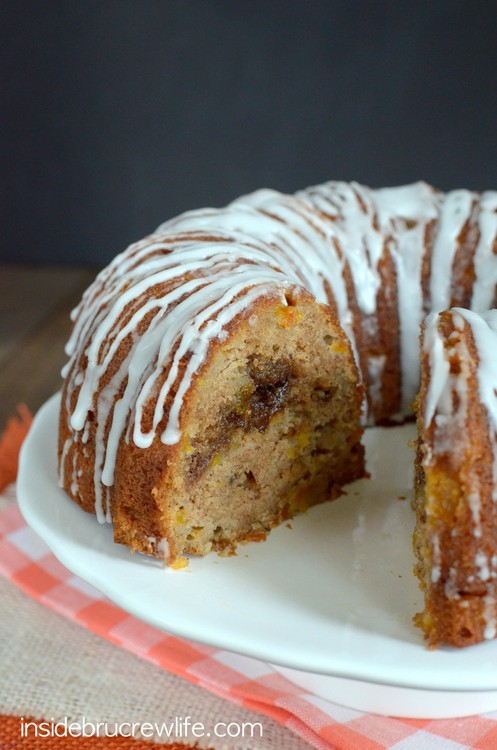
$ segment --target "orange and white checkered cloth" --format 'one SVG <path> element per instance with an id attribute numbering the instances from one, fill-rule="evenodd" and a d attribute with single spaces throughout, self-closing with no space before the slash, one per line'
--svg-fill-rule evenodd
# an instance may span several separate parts
<path id="1" fill-rule="evenodd" d="M 230 701 L 270 716 L 320 750 L 444 750 L 497 750 L 497 713 L 450 720 L 420 720 L 391 718 L 368 714 L 339 706 L 307 693 L 277 674 L 264 662 L 171 636 L 134 618 L 106 599 L 99 591 L 64 568 L 34 531 L 27 526 L 15 501 L 15 484 L 11 483 L 2 491 L 2 496 L 13 501 L 0 515 L 0 572 L 29 595 L 50 609 L 162 668 L 174 673 Z"/>

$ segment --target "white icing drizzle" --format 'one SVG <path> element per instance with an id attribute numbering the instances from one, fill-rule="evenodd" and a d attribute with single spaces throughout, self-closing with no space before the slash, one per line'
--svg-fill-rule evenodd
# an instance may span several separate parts
<path id="1" fill-rule="evenodd" d="M 497 450 L 497 310 L 486 311 L 481 315 L 469 310 L 455 308 L 449 312 L 455 331 L 449 336 L 449 343 L 456 347 L 460 366 L 458 375 L 450 375 L 449 359 L 454 352 L 449 348 L 444 347 L 442 335 L 439 330 L 440 314 L 434 313 L 425 320 L 424 348 L 429 355 L 430 379 L 425 401 L 424 419 L 426 428 L 430 426 L 435 418 L 436 432 L 429 444 L 433 452 L 451 452 L 455 450 L 453 440 L 446 442 L 443 430 L 437 430 L 440 424 L 447 425 L 451 430 L 450 434 L 453 438 L 459 429 L 464 431 L 464 422 L 458 423 L 454 408 L 452 395 L 455 389 L 464 410 L 466 400 L 464 396 L 468 387 L 468 378 L 475 367 L 479 401 L 485 409 L 488 421 L 489 437 L 492 448 L 493 486 L 493 498 L 495 501 Z M 474 574 L 467 577 L 468 585 L 478 580 L 490 587 L 490 594 L 483 598 L 484 605 L 485 639 L 496 636 L 495 600 L 493 590 L 496 573 L 497 556 L 488 554 L 483 548 L 478 548 L 474 558 Z M 473 535 L 475 540 L 483 539 L 481 488 L 476 477 L 467 496 L 468 507 L 473 521 Z M 469 328 L 477 353 L 476 359 L 472 356 L 463 339 L 458 340 L 465 327 Z M 451 570 L 444 590 L 447 596 L 454 599 L 457 588 L 456 573 L 451 577 Z M 441 577 L 435 564 L 432 573 L 432 583 Z M 435 537 L 432 541 L 434 550 L 439 539 Z"/>
<path id="2" fill-rule="evenodd" d="M 376 309 L 376 299 L 381 283 L 378 265 L 384 251 L 384 240 L 377 223 L 376 208 L 373 201 L 372 193 L 356 183 L 330 182 L 297 193 L 297 196 L 321 212 L 331 220 L 330 229 L 337 241 L 351 270 L 357 303 L 362 312 L 373 315 Z"/>
<path id="3" fill-rule="evenodd" d="M 173 269 L 154 274 L 145 280 L 141 278 L 109 304 L 108 314 L 100 322 L 84 352 L 88 362 L 70 425 L 76 430 L 83 429 L 89 413 L 96 405 L 97 419 L 95 478 L 96 513 L 101 522 L 108 517 L 108 498 L 103 498 L 102 485 L 112 487 L 118 446 L 130 413 L 135 413 L 133 440 L 142 448 L 150 445 L 163 415 L 164 402 L 171 387 L 176 383 L 180 362 L 187 354 L 191 355 L 176 392 L 162 437 L 164 443 L 175 443 L 179 438 L 179 415 L 183 397 L 190 385 L 192 376 L 204 362 L 210 342 L 221 335 L 224 327 L 238 314 L 262 295 L 279 294 L 282 304 L 286 304 L 283 290 L 291 285 L 282 274 L 267 263 L 240 262 L 227 272 L 225 259 L 217 252 L 210 261 L 209 274 L 176 286 L 162 297 L 150 299 L 119 328 L 126 306 L 156 284 L 182 276 L 185 272 L 181 262 Z M 147 315 L 152 316 L 147 329 L 139 336 L 134 335 L 134 341 L 118 371 L 101 391 L 94 405 L 94 394 L 121 343 L 134 332 Z M 142 406 L 154 397 L 155 407 L 152 430 L 145 434 L 141 428 Z M 167 378 L 158 395 L 152 394 L 165 365 L 170 365 Z M 86 327 L 84 317 L 80 311 L 80 327 Z M 108 424 L 110 428 L 106 441 L 103 435 Z M 165 255 L 166 265 L 171 263 L 171 255 Z M 171 352 L 177 347 L 171 362 Z M 174 314 L 167 314 L 171 306 Z"/>
<path id="4" fill-rule="evenodd" d="M 267 189 L 263 189 L 238 199 L 224 209 L 202 209 L 188 212 L 161 225 L 157 231 L 186 230 L 205 231 L 207 225 L 210 232 L 224 232 L 235 233 L 243 241 L 252 238 L 259 242 L 262 237 L 268 245 L 274 262 L 287 276 L 304 285 L 321 302 L 334 301 L 342 327 L 347 334 L 356 354 L 352 312 L 349 305 L 343 273 L 343 260 L 334 241 L 336 233 L 333 223 L 325 219 L 303 200 Z M 326 282 L 331 287 L 332 301 L 327 293 Z"/>
<path id="5" fill-rule="evenodd" d="M 482 194 L 479 205 L 479 214 L 478 218 L 480 235 L 474 256 L 474 268 L 476 277 L 472 292 L 471 309 L 479 313 L 487 311 L 492 305 L 496 296 L 497 274 L 497 226 L 497 191 L 487 191 Z"/>
<path id="6" fill-rule="evenodd" d="M 429 361 L 430 381 L 424 407 L 424 422 L 427 427 L 431 424 L 436 412 L 450 415 L 452 411 L 452 403 L 449 385 L 450 365 L 445 350 L 443 340 L 438 328 L 439 318 L 438 313 L 432 313 L 425 319 L 424 340 L 424 350 L 429 354 Z"/>
<path id="7" fill-rule="evenodd" d="M 479 579 L 483 582 L 488 581 L 490 577 L 490 571 L 487 557 L 482 551 L 478 551 L 475 556 L 475 564 L 478 570 L 478 575 Z"/>
<path id="8" fill-rule="evenodd" d="M 479 315 L 472 311 L 459 308 L 453 310 L 470 325 L 478 356 L 478 364 L 477 371 L 480 400 L 487 410 L 490 432 L 494 439 L 497 433 L 497 310 L 491 310 Z"/>
<path id="9" fill-rule="evenodd" d="M 440 218 L 440 225 L 433 251 L 431 274 L 432 309 L 438 310 L 442 299 L 450 300 L 450 288 L 451 272 L 459 236 L 470 215 L 475 195 L 466 190 L 453 191 L 445 197 L 424 182 L 393 188 L 386 188 L 367 192 L 360 185 L 332 182 L 309 188 L 298 196 L 304 195 L 314 207 L 333 220 L 332 227 L 352 275 L 358 308 L 365 315 L 375 314 L 378 293 L 381 282 L 378 265 L 385 251 L 385 241 L 395 263 L 400 331 L 400 356 L 402 391 L 401 416 L 407 413 L 419 386 L 419 361 L 416 341 L 423 316 L 422 269 L 423 253 L 427 225 L 435 219 Z"/>
<path id="10" fill-rule="evenodd" d="M 438 312 L 450 307 L 452 268 L 454 259 L 458 246 L 458 240 L 465 225 L 470 217 L 473 204 L 477 197 L 475 193 L 465 190 L 457 190 L 449 192 L 446 196 L 441 208 L 438 230 L 433 249 L 431 261 L 430 286 L 431 302 L 431 311 Z"/>
<path id="11" fill-rule="evenodd" d="M 419 386 L 419 361 L 417 347 L 412 345 L 417 338 L 423 315 L 421 275 L 427 225 L 438 217 L 444 196 L 425 183 L 420 182 L 405 186 L 368 191 L 356 184 L 329 182 L 298 193 L 331 220 L 330 225 L 352 273 L 357 304 L 363 315 L 374 315 L 377 310 L 377 298 L 381 283 L 378 265 L 387 246 L 395 263 L 400 334 L 400 355 L 402 398 L 400 416 L 407 414 Z M 368 325 L 364 319 L 357 324 Z"/>
<path id="12" fill-rule="evenodd" d="M 383 373 L 386 362 L 386 355 L 380 355 L 378 356 L 373 356 L 368 358 L 369 392 L 370 398 L 373 406 L 381 402 L 381 390 Z"/>
<path id="13" fill-rule="evenodd" d="M 418 348 L 412 344 L 417 339 L 423 315 L 422 273 L 423 250 L 427 225 L 438 217 L 442 195 L 425 183 L 419 182 L 404 187 L 376 190 L 380 221 L 385 233 L 391 232 L 393 242 L 389 246 L 395 264 L 398 295 L 398 307 L 400 330 L 400 355 L 402 379 L 402 392 L 401 413 L 406 414 L 415 397 L 419 386 L 419 355 Z"/>
<path id="14" fill-rule="evenodd" d="M 123 435 L 143 449 L 152 444 L 162 423 L 160 438 L 167 445 L 180 440 L 180 418 L 183 399 L 214 341 L 223 339 L 231 320 L 248 310 L 261 295 L 275 295 L 286 305 L 285 290 L 294 285 L 306 287 L 320 302 L 333 303 L 359 364 L 355 331 L 361 330 L 371 339 L 379 334 L 377 303 L 381 282 L 380 263 L 388 250 L 395 265 L 400 333 L 400 354 L 403 415 L 412 401 L 419 384 L 418 329 L 423 316 L 422 272 L 427 226 L 439 219 L 431 262 L 431 305 L 436 311 L 450 301 L 451 271 L 460 235 L 479 196 L 467 191 L 454 191 L 446 196 L 423 183 L 372 191 L 356 183 L 330 182 L 289 196 L 264 189 L 238 199 L 225 208 L 190 211 L 161 225 L 152 235 L 130 246 L 102 271 L 71 315 L 75 325 L 66 349 L 70 359 L 63 370 L 68 379 L 68 408 L 71 429 L 84 446 L 90 436 L 90 420 L 95 419 L 95 511 L 100 521 L 110 520 L 109 489 L 113 484 L 117 452 Z M 492 302 L 497 278 L 497 261 L 493 249 L 497 232 L 497 193 L 484 193 L 478 205 L 479 240 L 474 259 L 475 277 L 472 304 L 475 310 L 485 309 Z M 426 406 L 426 420 L 443 418 L 442 400 L 447 398 L 448 363 L 437 333 L 436 317 L 428 318 L 425 339 L 431 347 L 432 384 Z M 368 370 L 371 403 L 380 404 L 386 357 L 371 354 L 363 364 Z M 71 437 L 61 452 L 61 482 L 66 479 L 64 473 Z M 143 424 L 144 409 L 153 411 L 151 423 Z M 78 475 L 73 470 L 72 488 L 77 491 Z M 76 405 L 70 409 L 69 396 L 76 393 Z M 117 353 L 124 358 L 115 372 Z M 448 416 L 452 405 L 447 401 L 445 410 Z M 348 289 L 346 273 L 353 282 Z M 486 388 L 487 403 L 493 401 Z"/>
<path id="15" fill-rule="evenodd" d="M 479 315 L 472 311 L 456 308 L 457 313 L 470 325 L 478 356 L 478 366 L 477 370 L 479 391 L 479 397 L 487 412 L 489 425 L 489 435 L 493 453 L 492 469 L 493 475 L 492 499 L 497 503 L 497 355 L 497 310 L 491 310 Z"/>
<path id="16" fill-rule="evenodd" d="M 64 442 L 60 458 L 59 467 L 59 472 L 58 483 L 60 487 L 64 487 L 65 483 L 65 465 L 68 452 L 73 442 L 72 437 L 68 437 Z"/>

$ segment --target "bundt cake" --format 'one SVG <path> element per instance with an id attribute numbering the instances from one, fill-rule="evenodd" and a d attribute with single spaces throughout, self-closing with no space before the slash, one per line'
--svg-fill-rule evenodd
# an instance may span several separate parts
<path id="1" fill-rule="evenodd" d="M 416 571 L 425 593 L 425 611 L 416 618 L 431 645 L 443 642 L 463 646 L 496 636 L 497 522 L 497 310 L 478 315 L 472 311 L 456 308 L 430 315 L 422 326 L 422 373 L 420 393 L 416 403 L 418 430 L 415 482 L 417 512 L 414 545 L 418 561 Z"/>
<path id="2" fill-rule="evenodd" d="M 311 505 L 339 495 L 343 485 L 365 474 L 361 437 L 365 425 L 398 423 L 408 417 L 421 380 L 417 337 L 425 316 L 458 306 L 481 314 L 495 305 L 497 277 L 497 193 L 456 190 L 445 194 L 423 183 L 374 191 L 356 183 L 331 182 L 289 195 L 264 189 L 238 199 L 225 208 L 190 211 L 161 225 L 155 233 L 128 248 L 100 273 L 74 312 L 61 406 L 59 441 L 60 484 L 82 508 L 113 524 L 115 540 L 181 568 L 187 554 L 233 551 L 238 542 L 264 538 L 270 528 Z M 439 342 L 428 355 L 431 321 L 425 329 L 422 390 L 418 402 L 419 439 L 417 469 L 417 570 L 427 595 L 427 611 L 417 619 L 431 643 L 441 640 L 459 645 L 494 636 L 495 603 L 488 592 L 479 615 L 481 627 L 462 638 L 451 607 L 435 601 L 435 593 L 456 591 L 450 554 L 441 550 L 441 544 L 460 549 L 449 532 L 439 530 L 445 484 L 436 483 L 432 502 L 432 477 L 448 459 L 429 447 L 440 431 L 420 414 L 433 409 L 433 358 L 443 356 Z M 461 484 L 461 503 L 476 508 L 467 480 Z M 474 533 L 474 511 L 466 515 L 466 537 Z M 489 581 L 491 576 L 490 540 L 477 550 L 488 557 Z M 431 621 L 454 618 L 454 625 L 433 626 Z M 488 507 L 481 494 L 481 523 Z M 429 458 L 440 454 L 440 465 Z"/>

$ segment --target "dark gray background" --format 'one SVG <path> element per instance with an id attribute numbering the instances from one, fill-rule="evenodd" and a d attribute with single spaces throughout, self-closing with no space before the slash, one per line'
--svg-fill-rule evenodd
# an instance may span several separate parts
<path id="1" fill-rule="evenodd" d="M 240 194 L 265 185 L 288 191 L 329 179 L 354 179 L 376 186 L 404 183 L 422 178 L 441 187 L 497 188 L 497 4 L 478 0 L 304 1 L 151 0 L 55 1 L 1 1 L 1 141 L 0 252 L 2 260 L 101 264 L 165 219 L 187 208 L 223 204 Z"/>

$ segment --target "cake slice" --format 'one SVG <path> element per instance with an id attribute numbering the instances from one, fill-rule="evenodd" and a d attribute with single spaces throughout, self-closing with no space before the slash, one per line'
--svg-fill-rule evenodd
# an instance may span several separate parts
<path id="1" fill-rule="evenodd" d="M 417 561 L 415 571 L 425 595 L 425 609 L 415 617 L 416 624 L 421 627 L 430 646 L 444 643 L 459 647 L 494 638 L 497 634 L 497 438 L 497 310 L 480 315 L 471 311 L 455 308 L 428 316 L 423 326 L 421 336 L 422 374 L 420 393 L 416 403 L 418 434 L 415 479 L 415 499 L 416 522 L 414 545 Z"/>
<path id="2" fill-rule="evenodd" d="M 64 391 L 60 431 L 61 482 L 75 501 L 91 513 L 97 509 L 113 522 L 115 540 L 137 550 L 162 558 L 175 567 L 185 565 L 184 554 L 204 555 L 212 550 L 229 553 L 241 542 L 262 539 L 272 527 L 310 506 L 338 496 L 343 485 L 364 475 L 361 417 L 363 391 L 349 343 L 330 307 L 319 303 L 303 288 L 287 286 L 270 290 L 245 305 L 218 337 L 211 339 L 202 364 L 189 378 L 188 367 L 195 363 L 189 351 L 180 362 L 175 386 L 164 401 L 164 383 L 172 382 L 173 365 L 169 361 L 147 400 L 131 410 L 115 444 L 112 438 L 112 426 L 117 420 L 127 384 L 103 379 L 93 397 L 93 405 L 84 430 L 84 439 L 76 440 L 71 420 L 81 387 L 92 378 L 86 370 L 78 377 L 78 364 L 66 381 L 75 385 Z M 117 352 L 116 374 L 127 371 L 126 361 L 134 361 L 131 347 L 123 338 L 122 353 Z M 100 469 L 108 463 L 112 445 L 115 452 L 113 476 Z M 160 405 L 162 417 L 151 431 Z M 146 450 L 139 444 L 154 435 Z M 181 409 L 175 412 L 179 396 Z"/>

